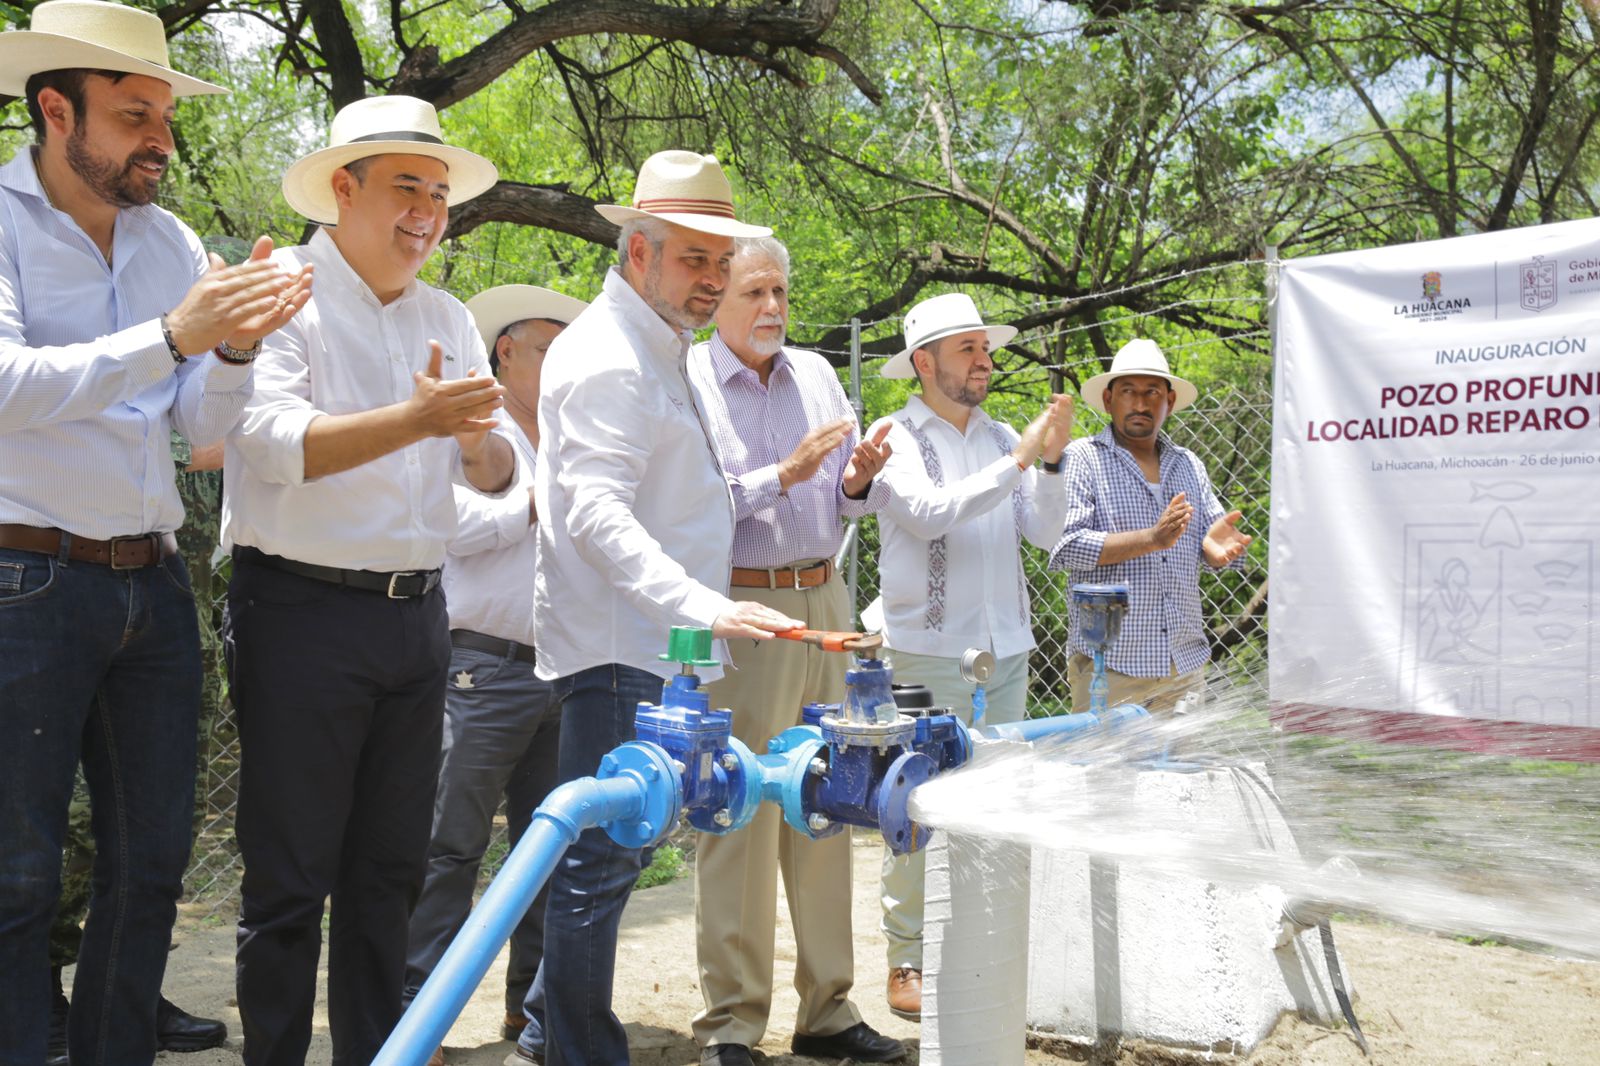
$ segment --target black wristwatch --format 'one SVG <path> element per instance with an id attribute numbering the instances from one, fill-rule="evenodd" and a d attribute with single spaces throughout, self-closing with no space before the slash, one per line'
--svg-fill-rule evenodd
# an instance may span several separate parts
<path id="1" fill-rule="evenodd" d="M 1058 460 L 1053 462 L 1041 459 L 1040 465 L 1044 472 L 1051 474 L 1059 474 L 1062 469 L 1062 460 Z"/>

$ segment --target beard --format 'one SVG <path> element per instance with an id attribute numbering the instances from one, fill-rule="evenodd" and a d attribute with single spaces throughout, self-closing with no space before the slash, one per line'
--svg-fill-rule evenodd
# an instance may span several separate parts
<path id="1" fill-rule="evenodd" d="M 686 300 L 682 305 L 674 305 L 661 294 L 661 258 L 658 251 L 645 274 L 643 295 L 648 305 L 669 324 L 680 330 L 698 331 L 709 325 L 720 302 L 720 294 L 699 287 L 690 296 L 705 296 L 713 301 L 712 307 L 703 313 L 692 309 Z"/>
<path id="2" fill-rule="evenodd" d="M 762 315 L 752 326 L 746 345 L 760 356 L 773 356 L 779 352 L 786 340 L 786 330 L 784 321 L 780 317 Z M 779 332 L 774 339 L 764 340 L 756 332 L 758 328 L 767 326 L 779 326 Z"/>
<path id="3" fill-rule="evenodd" d="M 941 367 L 935 367 L 935 385 L 944 396 L 953 402 L 966 407 L 975 408 L 982 404 L 989 390 L 989 378 L 976 379 L 970 376 L 963 378 L 947 372 Z"/>
<path id="4" fill-rule="evenodd" d="M 167 156 L 151 151 L 140 151 L 132 154 L 119 166 L 115 161 L 94 155 L 89 148 L 84 126 L 80 123 L 68 138 L 66 144 L 66 158 L 72 170 L 97 197 L 119 208 L 147 205 L 154 200 L 160 179 L 138 171 L 135 166 L 140 163 L 166 164 Z"/>

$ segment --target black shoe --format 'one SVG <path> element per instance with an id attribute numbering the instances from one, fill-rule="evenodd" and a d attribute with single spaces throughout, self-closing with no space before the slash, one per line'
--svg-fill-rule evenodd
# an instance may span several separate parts
<path id="1" fill-rule="evenodd" d="M 69 1004 L 62 987 L 60 970 L 56 968 L 53 972 L 54 987 L 51 1002 L 45 1066 L 68 1066 L 67 1031 Z"/>
<path id="2" fill-rule="evenodd" d="M 857 1062 L 894 1062 L 905 1058 L 907 1051 L 900 1041 L 880 1034 L 863 1021 L 845 1030 L 826 1036 L 795 1034 L 790 1047 L 794 1054 L 813 1058 L 842 1060 L 851 1059 Z"/>
<path id="3" fill-rule="evenodd" d="M 754 1066 L 754 1060 L 748 1047 L 736 1044 L 714 1044 L 701 1049 L 699 1061 L 702 1066 Z"/>
<path id="4" fill-rule="evenodd" d="M 156 1015 L 157 1043 L 160 1050 L 180 1052 L 191 1052 L 215 1048 L 224 1044 L 227 1038 L 227 1027 L 222 1021 L 195 1017 L 187 1013 L 163 997 L 159 1001 Z"/>

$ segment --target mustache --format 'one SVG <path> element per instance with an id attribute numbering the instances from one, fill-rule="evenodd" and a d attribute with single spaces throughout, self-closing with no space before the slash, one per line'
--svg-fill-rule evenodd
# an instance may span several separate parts
<path id="1" fill-rule="evenodd" d="M 164 168 L 168 165 L 170 158 L 168 154 L 153 150 L 142 150 L 129 155 L 124 166 L 125 171 L 139 164 L 149 164 Z"/>

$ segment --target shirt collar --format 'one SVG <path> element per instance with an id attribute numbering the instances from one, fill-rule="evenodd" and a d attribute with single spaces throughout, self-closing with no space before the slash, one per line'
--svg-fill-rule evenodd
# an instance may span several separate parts
<path id="1" fill-rule="evenodd" d="M 649 350 L 664 356 L 671 354 L 674 359 L 682 359 L 693 339 L 693 332 L 685 330 L 680 331 L 668 323 L 654 310 L 622 275 L 620 267 L 612 266 L 608 271 L 603 284 L 603 292 L 615 307 L 619 318 L 641 337 Z"/>
<path id="2" fill-rule="evenodd" d="M 376 306 L 384 306 L 363 278 L 354 270 L 326 228 L 319 226 L 306 246 L 317 269 L 318 285 L 326 286 L 331 282 L 334 286 L 362 294 Z M 389 306 L 394 306 L 413 297 L 419 289 L 420 282 L 414 277 Z"/>
<path id="3" fill-rule="evenodd" d="M 713 335 L 709 344 L 710 360 L 717 382 L 724 385 L 743 372 L 759 383 L 759 376 L 756 371 L 745 364 L 726 342 L 719 329 Z M 785 349 L 781 348 L 773 357 L 772 375 L 782 371 L 790 364 Z"/>
<path id="4" fill-rule="evenodd" d="M 37 199 L 45 207 L 70 218 L 51 204 L 38 175 L 33 147 L 29 146 L 17 152 L 10 161 L 0 167 L 0 186 Z M 134 250 L 127 240 L 148 227 L 153 212 L 159 210 L 152 205 L 119 208 L 117 223 L 117 237 L 123 239 L 122 247 L 118 250 L 128 256 Z"/>
<path id="5" fill-rule="evenodd" d="M 953 433 L 957 428 L 937 414 L 923 399 L 920 393 L 911 395 L 904 410 L 918 428 L 922 428 L 932 421 L 938 421 L 949 427 Z M 972 409 L 967 428 L 966 435 L 970 435 L 992 419 L 981 406 Z"/>

